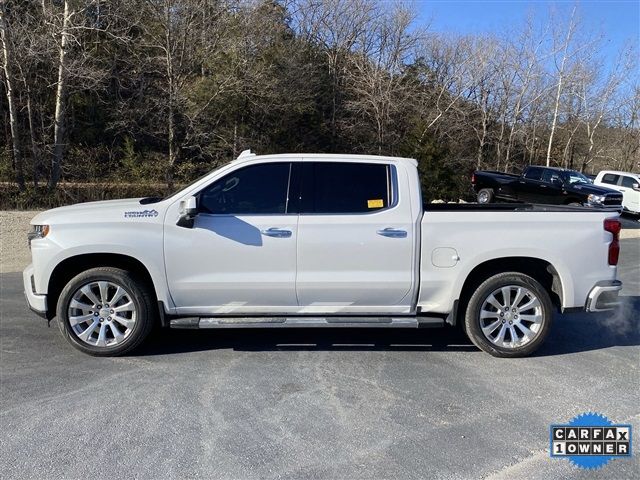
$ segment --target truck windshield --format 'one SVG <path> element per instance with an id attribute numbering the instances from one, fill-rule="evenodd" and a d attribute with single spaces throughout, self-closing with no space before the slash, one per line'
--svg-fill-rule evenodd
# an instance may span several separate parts
<path id="1" fill-rule="evenodd" d="M 143 198 L 140 200 L 140 204 L 148 204 L 157 203 L 161 201 L 165 200 L 175 195 L 181 191 L 186 189 L 198 182 L 202 179 L 211 174 L 215 169 L 214 169 L 200 176 L 187 184 L 180 184 L 177 186 L 170 192 L 163 197 L 156 196 Z M 221 166 L 226 165 L 225 163 Z M 216 167 L 216 169 L 219 168 L 221 167 Z"/>
<path id="2" fill-rule="evenodd" d="M 565 183 L 574 184 L 590 184 L 594 182 L 582 173 L 575 171 L 564 171 L 562 173 L 563 179 Z"/>

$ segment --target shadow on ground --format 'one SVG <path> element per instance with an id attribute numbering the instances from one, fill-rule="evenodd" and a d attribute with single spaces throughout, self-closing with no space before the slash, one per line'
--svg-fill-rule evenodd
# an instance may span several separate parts
<path id="1" fill-rule="evenodd" d="M 173 330 L 157 331 L 136 354 L 141 356 L 170 354 L 221 349 L 231 349 L 241 351 L 276 351 L 281 350 L 336 351 L 340 350 L 355 351 L 474 351 L 478 350 L 459 329 L 450 327 L 442 329 L 251 329 Z M 545 356 L 568 354 L 620 346 L 640 345 L 640 297 L 624 297 L 623 307 L 614 313 L 556 315 L 552 330 L 547 340 L 536 355 Z"/>

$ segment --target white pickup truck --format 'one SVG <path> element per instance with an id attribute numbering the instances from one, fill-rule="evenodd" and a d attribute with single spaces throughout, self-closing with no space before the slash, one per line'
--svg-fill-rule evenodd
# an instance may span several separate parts
<path id="1" fill-rule="evenodd" d="M 403 158 L 349 155 L 293 154 L 257 156 L 245 151 L 239 158 L 164 199 L 148 198 L 86 203 L 53 209 L 36 215 L 29 238 L 33 263 L 24 270 L 25 294 L 31 309 L 50 320 L 56 316 L 63 335 L 76 348 L 93 355 L 119 355 L 130 351 L 142 342 L 155 324 L 175 328 L 301 327 L 420 327 L 461 324 L 475 345 L 494 356 L 510 357 L 528 355 L 539 347 L 550 330 L 554 310 L 602 311 L 616 307 L 621 282 L 615 278 L 619 247 L 618 212 L 567 206 L 444 204 L 423 206 L 416 160 Z"/>

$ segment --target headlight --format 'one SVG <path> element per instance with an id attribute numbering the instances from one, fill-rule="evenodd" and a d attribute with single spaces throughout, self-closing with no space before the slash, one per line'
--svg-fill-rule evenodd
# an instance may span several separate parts
<path id="1" fill-rule="evenodd" d="M 31 230 L 28 234 L 28 239 L 29 247 L 31 247 L 32 240 L 46 237 L 50 230 L 50 225 L 33 225 Z"/>
<path id="2" fill-rule="evenodd" d="M 605 200 L 605 196 L 601 195 L 590 194 L 588 197 L 588 202 L 591 204 L 602 204 Z"/>

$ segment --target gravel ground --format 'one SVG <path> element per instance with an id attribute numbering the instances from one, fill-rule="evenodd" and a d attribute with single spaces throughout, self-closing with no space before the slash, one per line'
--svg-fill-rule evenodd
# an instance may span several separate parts
<path id="1" fill-rule="evenodd" d="M 26 239 L 26 235 L 30 228 L 29 222 L 39 211 L 0 211 L 0 273 L 16 272 L 21 271 L 30 263 L 30 254 Z M 621 238 L 640 238 L 640 223 L 636 218 L 624 216 L 621 219 L 623 223 L 623 229 L 621 233 Z"/>
<path id="2" fill-rule="evenodd" d="M 23 270 L 30 262 L 30 253 L 28 247 L 26 236 L 30 228 L 29 222 L 39 211 L 0 211 L 0 273 L 15 272 Z"/>

